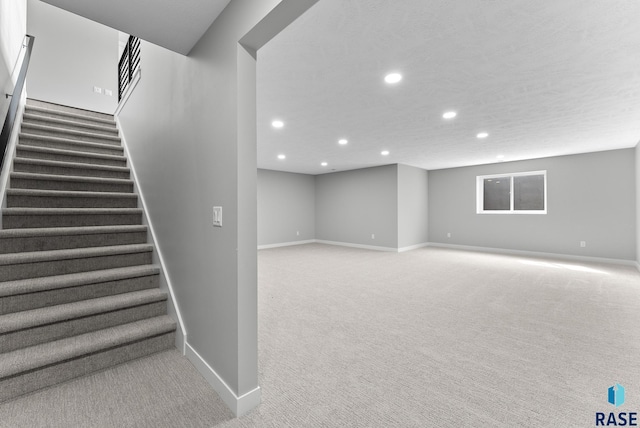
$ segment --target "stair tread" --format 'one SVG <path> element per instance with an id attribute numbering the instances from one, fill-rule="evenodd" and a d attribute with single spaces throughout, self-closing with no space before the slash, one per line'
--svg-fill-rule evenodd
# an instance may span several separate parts
<path id="1" fill-rule="evenodd" d="M 110 150 L 111 151 L 124 153 L 124 148 L 120 145 L 116 144 L 92 142 L 79 140 L 70 139 L 45 135 L 30 134 L 28 133 L 20 132 L 18 146 L 28 146 L 29 144 L 25 143 L 24 139 L 44 141 L 45 142 L 54 142 L 72 145 L 81 148 L 89 148 Z M 79 150 L 80 152 L 84 153 L 83 151 Z"/>
<path id="2" fill-rule="evenodd" d="M 36 111 L 42 113 L 56 114 L 58 115 L 77 118 L 81 119 L 94 121 L 103 123 L 107 124 L 111 124 L 115 125 L 116 121 L 112 119 L 100 118 L 96 117 L 77 113 L 73 113 L 62 110 L 47 108 L 28 104 L 24 107 L 26 112 L 32 111 Z"/>
<path id="3" fill-rule="evenodd" d="M 107 282 L 122 279 L 141 277 L 159 274 L 160 270 L 158 265 L 142 265 L 108 269 L 44 277 L 8 281 L 1 283 L 0 290 L 0 297 L 11 296 L 64 288 Z"/>
<path id="4" fill-rule="evenodd" d="M 16 350 L 0 355 L 0 379 L 18 375 L 23 372 L 35 370 L 86 355 L 110 349 L 147 338 L 175 331 L 176 323 L 168 315 L 164 315 L 104 329 Z"/>
<path id="5" fill-rule="evenodd" d="M 157 288 L 153 288 L 91 299 L 17 312 L 4 315 L 0 315 L 0 335 L 20 330 L 89 316 L 162 301 L 167 300 L 167 294 Z"/>
<path id="6" fill-rule="evenodd" d="M 80 191 L 49 190 L 47 189 L 25 189 L 19 188 L 13 189 L 11 188 L 6 190 L 8 195 L 48 196 L 67 197 L 81 197 L 83 198 L 88 197 L 111 198 L 119 197 L 120 198 L 124 198 L 137 199 L 138 195 L 133 193 L 113 192 L 102 192 Z"/>
<path id="7" fill-rule="evenodd" d="M 35 113 L 25 112 L 23 116 L 23 123 L 30 123 L 31 120 L 43 121 L 53 123 L 58 125 L 67 126 L 73 126 L 82 128 L 93 129 L 117 135 L 118 131 L 114 122 L 113 126 L 108 126 L 96 124 L 91 124 L 84 122 L 77 121 L 73 120 L 56 118 Z"/>
<path id="8" fill-rule="evenodd" d="M 47 147 L 34 146 L 19 144 L 15 147 L 19 150 L 52 154 L 56 154 L 81 157 L 90 157 L 99 159 L 116 160 L 125 160 L 124 154 L 120 155 L 113 155 L 101 153 L 87 152 L 82 152 L 71 150 Z M 29 159 L 17 155 L 15 159 Z M 94 164 L 86 164 L 90 166 Z"/>
<path id="9" fill-rule="evenodd" d="M 53 236 L 72 235 L 95 234 L 126 232 L 147 232 L 147 226 L 141 225 L 105 225 L 103 226 L 92 226 L 70 227 L 37 228 L 15 229 L 8 229 L 0 230 L 0 239 L 5 238 L 26 237 Z"/>
<path id="10" fill-rule="evenodd" d="M 40 251 L 2 254 L 0 254 L 0 266 L 5 265 L 9 265 L 41 262 L 82 258 L 88 258 L 121 254 L 127 254 L 145 252 L 150 252 L 154 249 L 151 244 L 129 244 L 123 245 L 96 247 L 65 249 Z"/>
<path id="11" fill-rule="evenodd" d="M 111 178 L 103 177 L 78 176 L 34 173 L 20 172 L 10 172 L 10 178 L 34 179 L 32 180 L 43 179 L 49 181 L 67 181 L 84 182 L 107 183 L 115 183 L 126 184 L 133 183 L 132 179 Z"/>
<path id="12" fill-rule="evenodd" d="M 130 172 L 130 167 L 123 167 L 107 165 L 91 164 L 76 162 L 69 162 L 49 160 L 29 158 L 17 157 L 14 160 L 14 166 L 16 163 L 46 166 L 52 166 L 83 169 L 89 169 L 105 171 Z"/>
<path id="13" fill-rule="evenodd" d="M 142 213 L 142 209 L 138 208 L 43 208 L 16 207 L 12 208 L 4 208 L 2 211 L 4 215 L 35 215 L 39 214 L 44 215 L 65 215 L 78 214 L 82 215 L 93 214 L 135 214 Z"/>
<path id="14" fill-rule="evenodd" d="M 21 126 L 21 136 L 29 133 L 23 131 L 24 128 L 29 129 L 42 131 L 44 132 L 59 133 L 78 136 L 80 137 L 97 138 L 116 142 L 120 142 L 121 138 L 118 136 L 106 135 L 98 133 L 75 130 L 45 125 L 35 124 L 27 122 L 23 122 Z M 37 135 L 48 138 L 59 138 L 57 137 L 50 137 L 47 135 Z M 29 134 L 30 137 L 37 134 Z"/>

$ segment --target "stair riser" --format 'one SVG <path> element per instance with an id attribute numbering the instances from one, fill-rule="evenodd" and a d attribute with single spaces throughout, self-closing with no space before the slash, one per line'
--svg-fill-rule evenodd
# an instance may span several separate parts
<path id="1" fill-rule="evenodd" d="M 138 225 L 142 224 L 142 216 L 139 212 L 134 214 L 89 214 L 67 215 L 3 215 L 3 229 L 30 228 L 74 227 L 89 226 L 128 225 Z"/>
<path id="2" fill-rule="evenodd" d="M 8 401 L 17 397 L 46 387 L 82 376 L 129 361 L 159 352 L 174 347 L 175 337 L 175 332 L 171 332 L 101 352 L 75 359 L 41 369 L 10 377 L 0 380 L 0 402 Z"/>
<path id="3" fill-rule="evenodd" d="M 41 326 L 8 333 L 0 336 L 0 352 L 7 352 L 56 340 L 120 325 L 166 314 L 167 308 L 166 300 L 103 313 L 97 314 Z"/>
<path id="4" fill-rule="evenodd" d="M 121 245 L 140 244 L 147 242 L 147 231 L 140 232 L 106 233 L 99 234 L 43 236 L 33 237 L 21 237 L 0 239 L 0 254 L 67 249 Z"/>
<path id="5" fill-rule="evenodd" d="M 68 119 L 58 118 L 67 122 L 62 122 L 55 120 L 56 118 L 37 116 L 23 117 L 22 125 L 29 125 L 46 126 L 59 128 L 72 131 L 89 132 L 112 137 L 118 137 L 118 131 L 115 126 L 109 127 L 95 123 L 90 123 L 82 122 L 69 118 Z M 73 123 L 68 123 L 72 121 Z"/>
<path id="6" fill-rule="evenodd" d="M 92 123 L 103 123 L 105 120 L 109 122 L 109 126 L 115 126 L 115 122 L 112 115 L 83 110 L 65 106 L 53 106 L 28 100 L 24 112 L 36 114 L 41 116 L 52 117 L 68 120 L 72 117 L 64 114 L 65 113 L 71 113 L 75 121 L 83 120 Z M 32 108 L 33 106 L 45 108 L 43 109 L 45 110 Z"/>
<path id="7" fill-rule="evenodd" d="M 123 197 L 100 197 L 74 197 L 36 196 L 14 195 L 7 195 L 7 207 L 41 208 L 137 208 L 137 198 Z"/>
<path id="8" fill-rule="evenodd" d="M 89 142 L 119 146 L 122 144 L 118 136 L 109 135 L 111 136 L 93 135 L 85 130 L 79 131 L 84 134 L 78 134 L 73 131 L 67 130 L 63 128 L 49 129 L 41 129 L 37 127 L 32 127 L 27 123 L 22 123 L 21 132 L 37 135 L 60 138 L 78 141 Z M 113 136 L 118 139 L 114 141 Z"/>
<path id="9" fill-rule="evenodd" d="M 76 154 L 46 153 L 37 152 L 29 150 L 23 146 L 22 147 L 18 145 L 16 149 L 16 154 L 17 158 L 35 159 L 67 162 L 84 163 L 94 165 L 104 165 L 111 166 L 126 167 L 126 158 L 122 157 L 118 159 L 104 159 L 81 155 Z"/>
<path id="10" fill-rule="evenodd" d="M 97 298 L 159 287 L 159 276 L 158 274 L 134 278 L 129 278 L 112 281 L 56 289 L 24 294 L 10 296 L 0 297 L 0 315 L 35 309 L 80 301 L 90 299 Z"/>
<path id="11" fill-rule="evenodd" d="M 116 171 L 87 168 L 70 167 L 60 166 L 41 165 L 18 162 L 14 162 L 14 172 L 20 172 L 58 175 L 81 176 L 107 178 L 130 179 L 130 172 L 115 170 Z"/>
<path id="12" fill-rule="evenodd" d="M 78 145 L 72 141 L 56 140 L 48 140 L 32 139 L 28 137 L 20 137 L 19 141 L 19 145 L 26 145 L 34 147 L 44 147 L 57 149 L 74 151 L 84 153 L 93 153 L 119 156 L 123 156 L 123 151 L 121 147 L 113 145 L 113 147 L 107 146 L 97 146 L 83 145 L 80 141 Z"/>
<path id="13" fill-rule="evenodd" d="M 60 275 L 106 269 L 151 264 L 151 252 L 133 253 L 108 255 L 86 258 L 69 259 L 65 260 L 37 261 L 32 263 L 14 264 L 4 265 L 0 266 L 0 281 L 6 281 L 40 277 L 56 275 Z"/>
<path id="14" fill-rule="evenodd" d="M 51 190 L 74 191 L 110 192 L 127 193 L 133 193 L 133 182 L 121 183 L 83 181 L 67 181 L 57 180 L 17 178 L 12 177 L 10 181 L 10 187 L 16 189 L 30 189 Z"/>

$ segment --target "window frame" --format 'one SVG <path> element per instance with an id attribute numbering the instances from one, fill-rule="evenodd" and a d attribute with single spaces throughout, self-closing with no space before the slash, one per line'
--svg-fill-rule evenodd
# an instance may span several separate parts
<path id="1" fill-rule="evenodd" d="M 486 175 L 476 176 L 476 214 L 547 214 L 548 209 L 547 200 L 547 170 L 539 170 L 537 171 L 532 171 L 512 173 L 507 173 Z M 534 175 L 543 175 L 544 195 L 544 210 L 514 210 L 514 177 L 527 176 L 531 176 Z M 494 179 L 499 178 L 509 179 L 510 183 L 510 210 L 484 210 L 484 180 L 489 179 Z"/>

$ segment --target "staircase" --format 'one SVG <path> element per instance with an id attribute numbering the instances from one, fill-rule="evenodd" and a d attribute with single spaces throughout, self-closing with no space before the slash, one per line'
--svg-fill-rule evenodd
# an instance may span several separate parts
<path id="1" fill-rule="evenodd" d="M 124 362 L 174 347 L 176 323 L 167 315 L 167 295 L 159 290 L 159 267 L 152 264 L 152 245 L 147 243 L 147 227 L 142 225 L 142 216 L 113 116 L 28 100 L 12 167 L 0 233 L 0 402 Z"/>

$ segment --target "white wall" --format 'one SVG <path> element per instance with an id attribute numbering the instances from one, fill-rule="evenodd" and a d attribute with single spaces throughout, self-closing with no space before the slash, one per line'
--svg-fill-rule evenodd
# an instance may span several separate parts
<path id="1" fill-rule="evenodd" d="M 315 239 L 315 177 L 310 175 L 290 173 L 259 169 L 257 173 L 258 225 L 258 246 L 311 240 Z"/>
<path id="2" fill-rule="evenodd" d="M 316 176 L 316 238 L 319 240 L 397 249 L 398 245 L 398 164 L 333 173 Z"/>
<path id="3" fill-rule="evenodd" d="M 28 94 L 30 98 L 106 113 L 113 114 L 117 105 L 118 31 L 37 0 L 28 0 L 27 17 L 27 31 L 36 38 L 28 75 Z M 111 90 L 113 95 L 96 94 L 93 90 L 94 86 Z"/>
<path id="4" fill-rule="evenodd" d="M 242 40 L 257 49 L 313 4 L 316 0 L 233 0 L 186 57 L 144 42 L 141 47 L 142 78 L 118 116 L 158 240 L 187 330 L 188 354 L 236 414 L 241 414 L 259 403 L 257 358 L 257 246 L 255 52 L 245 50 L 237 41 Z M 223 228 L 212 227 L 212 206 L 223 206 Z"/>
<path id="5" fill-rule="evenodd" d="M 633 149 L 601 152 L 442 170 L 429 171 L 429 242 L 560 254 L 626 260 L 636 260 L 636 225 L 635 154 Z M 521 172 L 547 169 L 548 203 L 548 215 L 520 215 L 476 214 L 476 176 L 500 173 Z M 579 241 L 586 241 L 587 246 L 581 249 Z"/>
<path id="6" fill-rule="evenodd" d="M 5 116 L 8 110 L 10 99 L 5 97 L 5 94 L 12 94 L 14 85 L 18 75 L 19 69 L 14 70 L 27 29 L 26 20 L 26 0 L 2 0 L 0 3 L 0 99 L 0 121 L 4 121 Z"/>
<path id="7" fill-rule="evenodd" d="M 425 244 L 428 242 L 428 174 L 427 170 L 400 164 L 398 166 L 398 191 L 398 248 L 402 249 L 418 245 Z"/>

